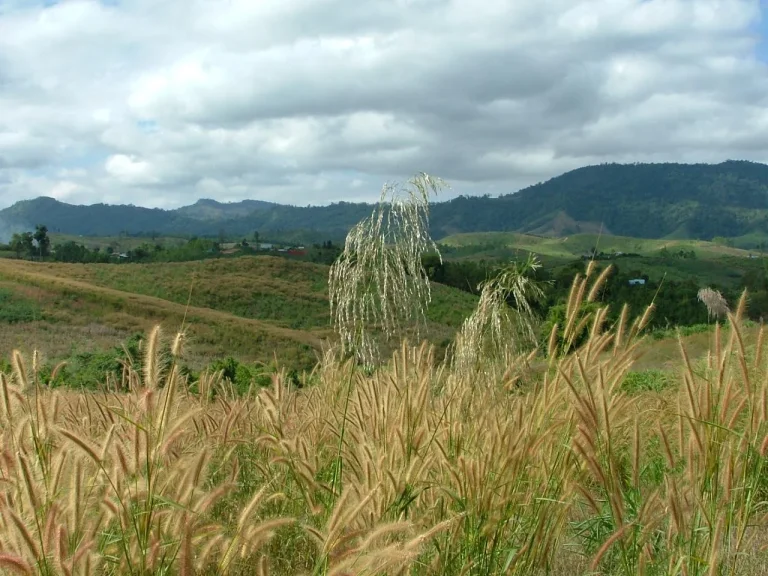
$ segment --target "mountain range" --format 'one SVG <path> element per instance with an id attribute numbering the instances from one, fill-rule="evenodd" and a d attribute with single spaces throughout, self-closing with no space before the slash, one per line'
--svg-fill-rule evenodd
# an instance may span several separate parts
<path id="1" fill-rule="evenodd" d="M 745 161 L 730 160 L 717 164 L 690 164 L 668 163 L 603 164 L 579 168 L 517 192 L 495 197 L 461 197 L 432 204 L 430 215 L 432 232 L 435 239 L 461 232 L 512 231 L 551 236 L 565 236 L 582 232 L 603 232 L 643 238 L 686 238 L 710 240 L 714 237 L 768 237 L 768 165 Z M 371 213 L 372 204 L 342 202 L 324 206 L 299 207 L 255 200 L 224 204 L 213 199 L 201 199 L 192 205 L 172 210 L 152 209 L 128 205 L 70 205 L 45 196 L 16 203 L 0 212 L 0 228 L 15 229 L 43 224 L 53 232 L 90 236 L 110 236 L 122 233 L 141 234 L 217 236 L 250 235 L 257 230 L 263 237 L 302 233 L 307 237 L 341 239 L 354 224 Z"/>

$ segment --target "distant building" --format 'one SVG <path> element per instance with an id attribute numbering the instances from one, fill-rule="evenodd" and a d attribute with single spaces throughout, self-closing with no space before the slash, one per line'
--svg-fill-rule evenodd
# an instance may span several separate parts
<path id="1" fill-rule="evenodd" d="M 219 246 L 221 250 L 228 250 L 241 246 L 241 244 L 236 242 L 232 242 L 228 243 L 221 243 Z"/>
<path id="2" fill-rule="evenodd" d="M 274 245 L 270 243 L 259 243 L 257 247 L 261 250 L 272 250 L 274 247 Z"/>
<path id="3" fill-rule="evenodd" d="M 628 283 L 630 284 L 628 285 L 645 285 L 646 281 L 646 280 L 641 278 L 637 278 L 635 279 L 630 279 Z"/>

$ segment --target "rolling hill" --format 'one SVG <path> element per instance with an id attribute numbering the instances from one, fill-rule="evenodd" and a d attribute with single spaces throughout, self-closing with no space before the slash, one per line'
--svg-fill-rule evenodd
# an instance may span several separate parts
<path id="1" fill-rule="evenodd" d="M 747 259 L 752 252 L 743 249 L 701 240 L 669 239 L 648 239 L 616 235 L 589 233 L 574 234 L 562 237 L 552 237 L 521 233 L 495 232 L 457 234 L 442 238 L 438 243 L 443 247 L 459 249 L 506 247 L 529 251 L 547 257 L 561 258 L 568 261 L 577 259 L 595 247 L 601 252 L 608 254 L 619 253 L 631 253 L 643 256 L 655 255 L 664 248 L 670 251 L 693 250 L 699 258 L 710 259 L 730 256 Z"/>
<path id="2" fill-rule="evenodd" d="M 327 290 L 328 266 L 266 256 L 167 264 L 91 265 L 40 263 L 0 258 L 0 357 L 7 357 L 14 348 L 20 347 L 28 353 L 33 348 L 43 349 L 54 359 L 65 359 L 74 351 L 113 346 L 132 333 L 146 331 L 159 322 L 172 335 L 185 323 L 188 328 L 191 366 L 202 366 L 212 359 L 231 355 L 239 360 L 268 362 L 276 357 L 286 366 L 311 367 L 326 338 L 332 337 Z M 427 315 L 430 340 L 438 344 L 451 337 L 474 306 L 476 299 L 469 294 L 441 285 L 434 285 L 433 300 Z"/>
<path id="3" fill-rule="evenodd" d="M 431 224 L 433 235 L 439 238 L 459 233 L 492 231 L 525 232 L 549 236 L 563 236 L 598 231 L 642 238 L 668 238 L 709 240 L 717 236 L 741 238 L 741 245 L 755 246 L 768 237 L 768 165 L 743 161 L 729 161 L 718 164 L 606 164 L 580 168 L 515 193 L 496 197 L 460 197 L 432 205 Z M 47 197 L 17 203 L 0 212 L 0 221 L 9 226 L 44 224 L 53 232 L 93 236 L 109 236 L 124 232 L 135 234 L 156 232 L 165 235 L 249 235 L 258 230 L 262 235 L 302 231 L 318 239 L 341 239 L 352 226 L 370 213 L 371 205 L 342 202 L 326 206 L 298 207 L 255 201 L 224 204 L 211 200 L 201 200 L 193 205 L 173 210 L 150 209 L 133 206 L 72 206 Z"/>
<path id="4" fill-rule="evenodd" d="M 228 203 L 222 203 L 212 199 L 200 199 L 193 205 L 180 208 L 175 211 L 179 216 L 203 221 L 210 220 L 224 220 L 241 217 L 245 217 L 254 212 L 261 210 L 267 210 L 279 205 L 269 202 L 257 200 L 246 200 L 238 202 Z"/>
<path id="5" fill-rule="evenodd" d="M 611 264 L 620 270 L 634 271 L 655 281 L 665 278 L 669 280 L 692 280 L 703 286 L 712 284 L 738 290 L 745 273 L 765 271 L 766 261 L 764 253 L 706 241 L 681 239 L 649 239 L 590 233 L 575 234 L 563 237 L 551 237 L 512 232 L 477 232 L 452 235 L 439 240 L 438 244 L 444 257 L 457 260 L 508 260 L 523 257 L 528 253 L 536 254 L 545 267 L 555 271 L 562 267 L 570 267 L 574 261 L 591 254 L 593 248 L 598 249 L 596 260 Z"/>

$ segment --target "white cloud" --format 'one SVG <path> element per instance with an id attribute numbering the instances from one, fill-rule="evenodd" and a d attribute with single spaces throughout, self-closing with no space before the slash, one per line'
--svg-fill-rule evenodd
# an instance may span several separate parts
<path id="1" fill-rule="evenodd" d="M 43 194 L 75 202 L 119 201 L 167 208 L 193 202 L 201 195 L 223 199 L 256 198 L 300 204 L 376 198 L 382 182 L 425 170 L 450 180 L 454 193 L 505 193 L 586 164 L 609 161 L 719 161 L 733 157 L 768 161 L 768 77 L 765 63 L 757 59 L 755 29 L 762 15 L 758 0 L 370 0 L 228 0 L 124 0 L 107 4 L 92 0 L 64 0 L 54 5 L 6 0 L 0 3 L 0 205 Z"/>
<path id="2" fill-rule="evenodd" d="M 49 193 L 51 197 L 62 201 L 66 201 L 72 197 L 77 191 L 81 189 L 81 186 L 73 182 L 65 180 L 62 180 L 55 183 L 51 188 Z"/>
<path id="3" fill-rule="evenodd" d="M 109 157 L 105 164 L 105 169 L 107 173 L 121 183 L 131 186 L 146 184 L 155 184 L 160 183 L 158 179 L 152 175 L 152 167 L 147 161 L 122 154 L 117 154 Z"/>

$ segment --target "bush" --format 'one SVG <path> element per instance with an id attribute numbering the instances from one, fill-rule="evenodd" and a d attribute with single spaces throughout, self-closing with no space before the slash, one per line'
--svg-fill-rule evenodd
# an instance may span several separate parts
<path id="1" fill-rule="evenodd" d="M 263 366 L 265 367 L 252 366 L 242 363 L 230 356 L 222 360 L 217 360 L 209 365 L 209 370 L 212 372 L 222 371 L 222 377 L 232 383 L 236 391 L 241 394 L 247 393 L 252 384 L 262 387 L 267 386 L 271 383 L 271 374 L 276 370 L 271 366 Z"/>
<path id="2" fill-rule="evenodd" d="M 10 324 L 24 322 L 30 322 L 41 318 L 41 312 L 38 306 L 33 302 L 18 296 L 9 290 L 4 289 L 0 291 L 0 323 L 6 323 Z"/>
<path id="3" fill-rule="evenodd" d="M 558 304 L 550 308 L 547 315 L 541 327 L 539 335 L 539 345 L 543 351 L 547 351 L 550 334 L 555 324 L 559 326 L 557 340 L 557 346 L 559 351 L 564 351 L 566 344 L 562 337 L 562 331 L 567 322 L 566 319 L 566 304 Z M 583 345 L 588 339 L 591 325 L 587 325 L 575 338 L 571 345 L 571 349 L 576 349 Z M 601 305 L 594 302 L 586 302 L 582 304 L 579 314 L 580 319 L 589 314 L 595 314 Z"/>
<path id="4" fill-rule="evenodd" d="M 643 370 L 645 371 L 628 372 L 622 384 L 622 390 L 629 393 L 636 393 L 646 391 L 660 392 L 670 385 L 670 378 L 667 373 L 659 370 Z"/>
<path id="5" fill-rule="evenodd" d="M 43 367 L 40 374 L 42 382 L 51 386 L 60 386 L 65 385 L 72 388 L 95 389 L 102 387 L 107 377 L 116 382 L 121 381 L 124 363 L 129 360 L 136 371 L 141 371 L 143 363 L 143 352 L 141 344 L 143 338 L 141 334 L 135 334 L 125 340 L 123 344 L 106 351 L 90 352 L 81 352 L 73 355 L 59 371 L 54 379 L 51 378 L 52 366 Z M 162 351 L 160 358 L 163 370 L 167 370 L 172 362 L 166 345 Z M 182 376 L 189 374 L 189 370 L 182 365 L 180 372 Z"/>

